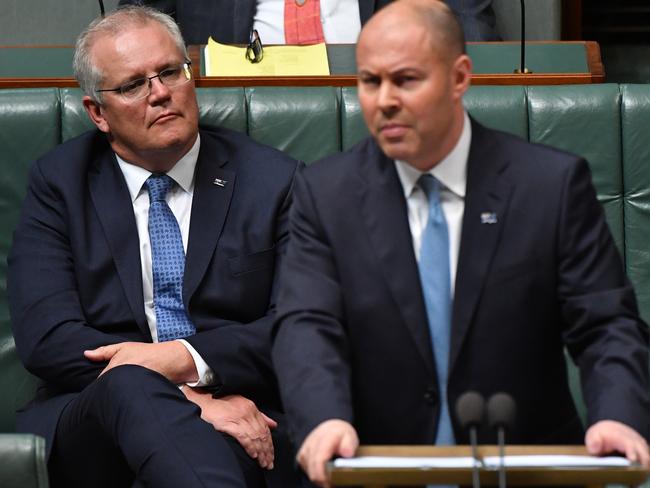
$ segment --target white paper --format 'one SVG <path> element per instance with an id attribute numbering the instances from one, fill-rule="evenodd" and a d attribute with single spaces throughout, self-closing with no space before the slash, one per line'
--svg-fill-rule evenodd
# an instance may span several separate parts
<path id="1" fill-rule="evenodd" d="M 372 456 L 362 456 L 351 458 L 339 458 L 333 461 L 334 467 L 367 468 L 417 468 L 421 469 L 436 468 L 472 468 L 475 462 L 472 457 L 416 457 Z"/>
<path id="2" fill-rule="evenodd" d="M 506 467 L 625 467 L 630 466 L 630 462 L 626 459 L 622 457 L 603 457 L 572 455 L 523 455 L 515 456 L 512 455 L 504 457 L 504 463 Z M 483 463 L 486 468 L 497 468 L 501 465 L 499 456 L 488 456 L 483 458 Z"/>

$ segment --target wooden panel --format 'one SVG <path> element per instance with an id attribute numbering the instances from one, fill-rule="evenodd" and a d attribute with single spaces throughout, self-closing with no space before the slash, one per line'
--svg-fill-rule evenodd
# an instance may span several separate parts
<path id="1" fill-rule="evenodd" d="M 571 43 L 545 42 L 534 42 L 530 44 L 553 46 L 555 44 L 579 44 L 585 46 L 588 68 L 588 72 L 580 73 L 532 73 L 526 74 L 504 73 L 484 73 L 472 75 L 472 85 L 546 85 L 602 83 L 606 79 L 598 43 L 581 41 Z M 260 86 L 352 86 L 356 85 L 356 77 L 353 73 L 327 76 L 269 77 L 209 77 L 200 75 L 201 60 L 200 55 L 200 46 L 190 46 L 189 52 L 197 87 Z M 77 83 L 72 77 L 21 77 L 0 77 L 0 88 L 76 87 Z M 39 48 L 43 46 L 33 46 Z"/>

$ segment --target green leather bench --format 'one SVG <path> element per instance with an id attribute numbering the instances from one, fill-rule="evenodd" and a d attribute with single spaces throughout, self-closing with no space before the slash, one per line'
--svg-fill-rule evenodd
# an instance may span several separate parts
<path id="1" fill-rule="evenodd" d="M 473 87 L 466 96 L 466 105 L 473 116 L 487 125 L 517 134 L 532 141 L 553 145 L 585 156 L 591 164 L 594 182 L 629 275 L 636 286 L 642 315 L 650 320 L 650 144 L 650 86 L 606 84 L 544 87 Z M 0 451 L 0 487 L 47 487 L 42 440 L 29 435 L 14 435 L 14 411 L 31 397 L 37 382 L 20 366 L 11 335 L 6 299 L 6 258 L 25 189 L 27 169 L 33 160 L 53 147 L 91 127 L 82 108 L 78 89 L 0 89 L 0 392 Z M 312 87 L 256 87 L 252 88 L 207 88 L 198 90 L 202 123 L 219 124 L 248 133 L 257 140 L 275 146 L 308 163 L 333 152 L 348 148 L 367 134 L 354 88 Z"/>

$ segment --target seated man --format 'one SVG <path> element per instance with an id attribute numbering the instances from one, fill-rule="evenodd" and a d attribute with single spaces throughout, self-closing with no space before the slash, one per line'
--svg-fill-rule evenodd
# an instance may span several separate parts
<path id="1" fill-rule="evenodd" d="M 333 455 L 350 456 L 362 444 L 464 444 L 469 442 L 453 409 L 458 398 L 470 389 L 488 397 L 503 390 L 516 400 L 518 414 L 507 441 L 514 444 L 585 444 L 592 454 L 619 452 L 650 467 L 647 441 L 649 430 L 648 331 L 637 310 L 636 301 L 591 182 L 588 165 L 582 158 L 485 128 L 468 117 L 461 101 L 470 83 L 471 61 L 465 53 L 461 27 L 445 4 L 431 0 L 400 0 L 381 10 L 364 27 L 357 46 L 358 97 L 371 136 L 345 153 L 310 165 L 296 177 L 288 247 L 281 274 L 273 357 L 300 464 L 312 480 L 326 487 L 325 464 Z M 567 381 L 564 345 L 579 366 L 588 414 L 586 436 L 576 411 Z M 482 443 L 496 443 L 496 433 L 487 428 L 478 435 Z"/>
<path id="2" fill-rule="evenodd" d="M 179 24 L 186 41 L 190 44 L 205 44 L 209 36 L 222 43 L 248 44 L 252 28 L 256 28 L 264 44 L 311 44 L 324 41 L 328 43 L 355 43 L 361 28 L 374 12 L 391 2 L 390 0 L 183 0 L 120 0 L 119 5 L 140 4 L 154 7 L 173 16 Z M 492 6 L 492 0 L 444 0 L 460 18 L 468 41 L 493 41 L 498 39 L 495 29 L 496 22 Z M 306 32 L 294 28 L 296 19 L 305 18 Z M 320 18 L 320 22 L 313 23 L 314 13 Z"/>
<path id="3" fill-rule="evenodd" d="M 270 331 L 274 301 L 274 272 L 285 247 L 290 190 L 297 163 L 276 150 L 261 145 L 236 132 L 217 127 L 198 129 L 199 114 L 189 58 L 174 19 L 153 9 L 130 7 L 93 22 L 78 39 L 74 59 L 75 75 L 85 94 L 82 104 L 97 128 L 60 146 L 35 163 L 9 260 L 8 289 L 13 328 L 18 352 L 27 369 L 44 381 L 34 400 L 17 416 L 17 429 L 46 437 L 52 486 L 256 487 L 293 485 L 292 455 L 273 441 L 281 441 L 283 426 L 277 389 L 270 362 Z"/>

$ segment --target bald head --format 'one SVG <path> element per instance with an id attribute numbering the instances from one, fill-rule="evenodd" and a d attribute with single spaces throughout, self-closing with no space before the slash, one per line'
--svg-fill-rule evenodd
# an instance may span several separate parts
<path id="1" fill-rule="evenodd" d="M 397 0 L 378 11 L 365 25 L 360 34 L 359 40 L 360 44 L 367 32 L 377 30 L 385 32 L 389 29 L 398 29 L 409 32 L 412 26 L 423 27 L 429 34 L 429 45 L 435 54 L 446 59 L 455 59 L 465 52 L 465 41 L 462 28 L 455 15 L 444 2 L 437 0 Z"/>
<path id="2" fill-rule="evenodd" d="M 364 118 L 371 134 L 388 157 L 405 162 L 422 171 L 427 171 L 446 157 L 455 146 L 463 129 L 464 113 L 462 98 L 470 83 L 471 61 L 464 51 L 462 32 L 455 17 L 444 3 L 433 0 L 397 0 L 378 12 L 365 26 L 357 43 L 358 96 Z"/>

